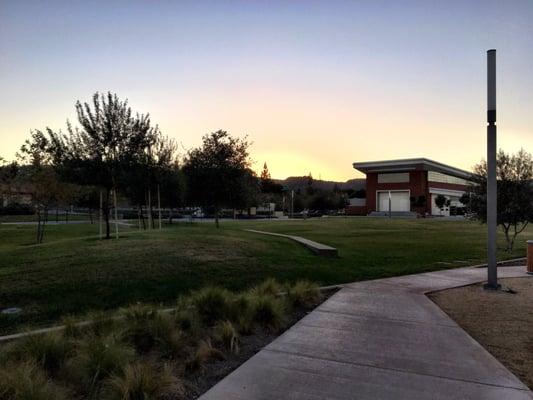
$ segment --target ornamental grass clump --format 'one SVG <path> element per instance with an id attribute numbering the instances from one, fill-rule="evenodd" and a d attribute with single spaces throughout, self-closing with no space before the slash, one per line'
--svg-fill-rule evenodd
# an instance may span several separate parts
<path id="1" fill-rule="evenodd" d="M 307 281 L 298 281 L 293 285 L 288 288 L 287 295 L 289 301 L 292 306 L 299 307 L 310 307 L 318 303 L 322 298 L 322 294 L 318 285 L 314 283 Z"/>
<path id="2" fill-rule="evenodd" d="M 284 324 L 286 308 L 284 301 L 281 299 L 266 295 L 255 295 L 251 297 L 250 310 L 250 317 L 252 321 L 272 332 L 278 332 Z"/>
<path id="3" fill-rule="evenodd" d="M 73 374 L 73 378 L 91 395 L 99 392 L 102 381 L 112 375 L 120 372 L 126 365 L 132 361 L 134 354 L 134 350 L 128 345 L 120 341 L 115 335 L 103 336 L 89 335 L 77 343 L 77 350 L 76 354 L 68 363 L 68 370 Z"/>
<path id="4" fill-rule="evenodd" d="M 67 393 L 66 389 L 52 383 L 42 368 L 33 361 L 26 361 L 7 365 L 0 368 L 0 398 L 3 400 L 60 400 L 67 399 Z"/>
<path id="5" fill-rule="evenodd" d="M 106 382 L 102 397 L 106 400 L 143 400 L 160 399 L 170 395 L 177 396 L 182 396 L 184 393 L 184 387 L 181 381 L 173 375 L 171 368 L 165 364 L 160 368 L 152 362 L 136 362 L 129 365 L 120 373 L 114 375 Z"/>
<path id="6" fill-rule="evenodd" d="M 223 353 L 218 349 L 214 346 L 209 338 L 199 342 L 197 347 L 193 355 L 188 360 L 185 365 L 186 370 L 190 372 L 195 372 L 201 370 L 205 368 L 205 364 L 211 361 L 218 360 L 222 360 L 225 358 Z"/>
<path id="7" fill-rule="evenodd" d="M 252 288 L 250 291 L 251 294 L 256 295 L 278 296 L 284 292 L 284 288 L 282 284 L 279 283 L 275 278 L 269 278 L 260 284 Z"/>
<path id="8" fill-rule="evenodd" d="M 156 329 L 163 329 L 159 314 L 157 310 L 149 306 L 140 304 L 136 304 L 122 310 L 123 321 L 123 326 L 124 326 L 122 334 L 125 339 L 133 344 L 138 351 L 142 353 L 151 350 L 155 343 L 156 339 Z"/>
<path id="9" fill-rule="evenodd" d="M 196 310 L 203 324 L 209 326 L 213 326 L 216 322 L 230 318 L 232 304 L 234 300 L 234 295 L 227 290 L 219 287 L 207 287 L 192 293 L 190 299 L 191 304 Z"/>
<path id="10" fill-rule="evenodd" d="M 217 341 L 223 345 L 225 349 L 235 354 L 239 353 L 239 335 L 236 328 L 234 326 L 231 321 L 225 320 L 227 321 L 222 321 L 217 324 L 214 329 L 214 337 Z"/>
<path id="11" fill-rule="evenodd" d="M 44 369 L 48 374 L 54 374 L 60 369 L 67 358 L 71 353 L 73 348 L 72 343 L 60 333 L 54 332 L 55 333 L 34 334 L 23 337 L 11 344 L 5 351 L 5 359 L 9 360 L 26 361 L 32 361 Z"/>
<path id="12" fill-rule="evenodd" d="M 116 330 L 118 324 L 117 321 L 116 316 L 108 312 L 100 311 L 90 312 L 87 316 L 87 320 L 89 321 L 88 328 L 88 332 L 98 336 L 105 336 Z"/>

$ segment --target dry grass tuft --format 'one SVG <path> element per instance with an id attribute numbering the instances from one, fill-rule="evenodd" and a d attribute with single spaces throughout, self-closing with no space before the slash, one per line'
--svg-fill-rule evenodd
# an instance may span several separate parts
<path id="1" fill-rule="evenodd" d="M 90 335 L 79 341 L 76 355 L 68 362 L 68 369 L 76 380 L 91 394 L 98 392 L 102 380 L 113 374 L 119 373 L 133 358 L 134 352 L 132 348 L 120 341 L 117 337 L 112 335 L 105 337 Z"/>
<path id="2" fill-rule="evenodd" d="M 34 362 L 26 361 L 17 364 L 9 365 L 4 368 L 0 369 L 0 398 L 3 400 L 60 400 L 67 399 L 67 390 L 52 383 L 48 378 L 45 372 Z"/>
<path id="3" fill-rule="evenodd" d="M 318 303 L 322 298 L 322 294 L 318 285 L 314 283 L 307 281 L 298 281 L 293 285 L 288 288 L 287 296 L 289 301 L 293 306 L 298 307 L 309 307 L 314 305 Z"/>
<path id="4" fill-rule="evenodd" d="M 103 393 L 103 398 L 107 400 L 140 400 L 159 399 L 171 394 L 180 396 L 184 394 L 184 385 L 178 378 L 174 376 L 170 367 L 166 364 L 159 370 L 155 364 L 148 362 L 136 362 L 129 365 L 119 374 L 113 375 L 106 383 Z"/>
<path id="5" fill-rule="evenodd" d="M 226 320 L 218 323 L 214 329 L 214 334 L 217 341 L 219 342 L 229 351 L 236 354 L 239 352 L 239 335 L 237 331 L 232 322 Z"/>

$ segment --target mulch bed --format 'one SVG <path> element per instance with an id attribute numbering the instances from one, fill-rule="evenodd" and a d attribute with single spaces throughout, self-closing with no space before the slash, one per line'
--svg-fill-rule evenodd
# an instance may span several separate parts
<path id="1" fill-rule="evenodd" d="M 428 296 L 469 334 L 517 376 L 528 386 L 533 390 L 533 277 L 499 279 L 501 284 L 513 292 L 484 290 L 482 284 L 478 284 L 436 292 Z"/>

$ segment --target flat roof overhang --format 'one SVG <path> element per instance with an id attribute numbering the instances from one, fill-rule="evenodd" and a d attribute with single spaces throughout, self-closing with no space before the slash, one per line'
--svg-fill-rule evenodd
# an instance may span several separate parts
<path id="1" fill-rule="evenodd" d="M 441 163 L 425 158 L 412 158 L 410 159 L 386 160 L 380 161 L 358 162 L 352 164 L 354 168 L 366 174 L 376 172 L 386 173 L 389 172 L 407 172 L 413 170 L 419 170 L 434 171 L 469 180 L 473 178 L 473 174 L 467 171 L 463 170 Z"/>

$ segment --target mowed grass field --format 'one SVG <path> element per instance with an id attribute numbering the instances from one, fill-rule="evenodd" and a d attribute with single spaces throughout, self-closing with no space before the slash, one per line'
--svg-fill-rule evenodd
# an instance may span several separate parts
<path id="1" fill-rule="evenodd" d="M 0 224 L 0 309 L 19 306 L 24 311 L 16 315 L 0 315 L 0 334 L 51 324 L 68 315 L 81 315 L 90 311 L 111 309 L 137 302 L 173 304 L 179 295 L 206 285 L 220 285 L 234 290 L 247 288 L 269 277 L 284 281 L 309 280 L 325 285 L 476 264 L 485 261 L 485 226 L 475 222 L 413 219 L 359 218 L 325 218 L 293 221 L 223 221 L 218 231 L 211 223 L 178 223 L 158 231 L 139 231 L 134 227 L 121 226 L 121 238 L 101 241 L 97 239 L 98 225 L 82 224 L 46 226 L 45 244 L 33 245 L 35 226 Z M 246 228 L 299 235 L 339 248 L 339 258 L 331 259 L 317 257 L 298 244 L 286 239 L 245 232 Z M 499 259 L 525 256 L 525 239 L 533 237 L 533 229 L 529 228 L 519 239 L 512 255 L 500 250 Z M 504 237 L 500 235 L 500 248 L 504 249 Z"/>

